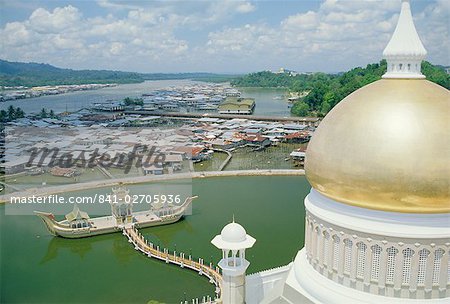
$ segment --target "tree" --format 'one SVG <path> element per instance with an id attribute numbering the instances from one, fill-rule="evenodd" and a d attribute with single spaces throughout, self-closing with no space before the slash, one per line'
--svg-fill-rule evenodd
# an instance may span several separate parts
<path id="1" fill-rule="evenodd" d="M 50 110 L 49 117 L 51 118 L 55 118 L 56 116 L 53 110 Z"/>
<path id="2" fill-rule="evenodd" d="M 308 105 L 308 104 L 303 101 L 299 101 L 295 103 L 294 104 L 291 109 L 291 113 L 297 116 L 299 116 L 304 117 L 309 115 L 309 111 L 310 109 Z"/>
<path id="3" fill-rule="evenodd" d="M 331 106 L 329 102 L 325 100 L 322 103 L 320 111 L 320 113 L 324 115 L 328 113 L 331 109 Z"/>
<path id="4" fill-rule="evenodd" d="M 450 75 L 442 68 L 438 66 L 435 66 L 430 63 L 426 61 L 425 61 L 423 62 L 422 63 L 422 70 L 423 74 L 427 77 L 427 79 L 440 85 L 448 89 L 450 89 Z"/>
<path id="5" fill-rule="evenodd" d="M 0 122 L 7 122 L 8 118 L 8 115 L 6 111 L 4 110 L 0 110 Z"/>
<path id="6" fill-rule="evenodd" d="M 14 120 L 16 114 L 15 111 L 14 107 L 11 105 L 10 105 L 7 110 L 7 113 L 8 121 L 10 121 Z"/>
<path id="7" fill-rule="evenodd" d="M 40 113 L 40 117 L 43 118 L 47 118 L 48 116 L 47 112 L 46 112 L 45 108 L 42 108 L 41 112 Z"/>
<path id="8" fill-rule="evenodd" d="M 129 97 L 126 97 L 123 101 L 125 106 L 129 106 L 133 104 L 133 99 Z"/>
<path id="9" fill-rule="evenodd" d="M 142 98 L 134 98 L 134 99 L 130 97 L 126 97 L 123 101 L 124 105 L 127 106 L 131 106 L 135 105 L 142 106 L 144 105 L 144 102 Z"/>
<path id="10" fill-rule="evenodd" d="M 25 114 L 23 110 L 19 107 L 17 107 L 15 111 L 15 118 L 24 118 L 25 116 Z"/>

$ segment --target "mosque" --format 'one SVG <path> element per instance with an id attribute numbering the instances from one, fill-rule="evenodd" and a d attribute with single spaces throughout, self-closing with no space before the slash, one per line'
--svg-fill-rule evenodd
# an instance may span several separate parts
<path id="1" fill-rule="evenodd" d="M 421 72 L 421 63 L 427 53 L 416 31 L 412 18 L 409 0 L 402 0 L 400 17 L 394 33 L 383 53 L 389 67 L 383 78 L 358 90 L 339 103 L 323 120 L 308 146 L 305 170 L 312 189 L 304 201 L 306 212 L 305 247 L 298 252 L 294 261 L 288 265 L 246 276 L 246 270 L 249 264 L 245 257 L 245 250 L 251 248 L 255 241 L 239 223 L 231 222 L 211 242 L 224 253 L 219 265 L 222 270 L 222 299 L 224 304 L 289 303 L 450 303 L 450 196 L 450 95 L 448 90 L 425 79 Z"/>

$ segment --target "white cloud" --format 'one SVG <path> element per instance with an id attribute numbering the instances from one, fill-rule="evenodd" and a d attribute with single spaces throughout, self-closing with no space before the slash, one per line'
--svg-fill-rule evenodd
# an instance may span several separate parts
<path id="1" fill-rule="evenodd" d="M 252 12 L 257 8 L 254 5 L 249 2 L 244 2 L 246 3 L 239 4 L 236 9 L 238 13 L 248 13 Z"/>
<path id="2" fill-rule="evenodd" d="M 216 32 L 210 33 L 207 47 L 208 53 L 217 56 L 227 56 L 228 60 L 235 60 L 241 62 L 250 61 L 255 63 L 253 69 L 258 70 L 285 66 L 296 69 L 334 71 L 349 69 L 357 65 L 364 65 L 370 62 L 378 62 L 381 58 L 383 49 L 393 33 L 398 17 L 401 2 L 388 0 L 351 1 L 341 0 L 325 0 L 318 10 L 291 15 L 283 20 L 278 27 L 270 27 L 266 25 L 248 25 L 240 27 L 226 28 Z M 420 13 L 413 12 L 416 18 L 416 25 L 430 54 L 430 59 L 435 62 L 448 64 L 450 43 L 448 34 L 449 2 L 445 0 L 439 0 L 430 4 Z M 265 60 L 256 66 L 257 56 L 264 56 Z"/>
<path id="3" fill-rule="evenodd" d="M 30 26 L 34 31 L 42 33 L 57 33 L 70 28 L 77 25 L 81 18 L 81 15 L 77 8 L 70 5 L 62 8 L 55 8 L 52 13 L 42 8 L 39 8 L 34 11 L 29 18 L 29 22 Z"/>
<path id="4" fill-rule="evenodd" d="M 162 11 L 152 11 L 141 9 L 132 9 L 124 18 L 117 18 L 112 15 L 103 17 L 87 18 L 82 15 L 77 8 L 70 6 L 56 8 L 52 11 L 48 11 L 42 8 L 35 9 L 28 19 L 22 22 L 15 22 L 7 23 L 0 33 L 3 42 L 2 49 L 2 57 L 9 60 L 28 61 L 39 61 L 73 67 L 96 68 L 100 67 L 112 69 L 143 70 L 141 62 L 150 63 L 158 61 L 159 65 L 169 61 L 175 61 L 174 57 L 183 57 L 189 49 L 188 43 L 182 39 L 177 39 L 174 34 L 174 17 Z"/>

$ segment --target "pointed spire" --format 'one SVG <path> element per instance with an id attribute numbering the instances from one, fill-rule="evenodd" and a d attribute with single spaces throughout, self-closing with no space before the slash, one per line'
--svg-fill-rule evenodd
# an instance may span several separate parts
<path id="1" fill-rule="evenodd" d="M 387 73 L 383 75 L 383 78 L 426 78 L 421 72 L 421 61 L 426 57 L 427 52 L 422 43 L 416 30 L 411 13 L 410 2 L 409 0 L 402 0 L 401 10 L 397 25 L 393 35 L 383 53 L 383 57 L 387 60 L 388 66 Z"/>

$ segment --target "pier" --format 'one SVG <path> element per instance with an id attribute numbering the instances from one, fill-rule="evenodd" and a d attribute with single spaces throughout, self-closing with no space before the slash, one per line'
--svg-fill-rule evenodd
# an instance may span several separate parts
<path id="1" fill-rule="evenodd" d="M 172 112 L 150 111 L 141 110 L 139 111 L 133 110 L 124 111 L 125 114 L 161 116 L 172 118 L 203 118 L 207 117 L 211 118 L 228 119 L 244 119 L 260 121 L 276 121 L 295 122 L 299 122 L 305 125 L 312 126 L 316 126 L 320 123 L 320 118 L 312 117 L 277 117 L 269 116 L 253 115 L 231 114 L 227 114 L 209 113 L 205 114 L 201 113 L 186 113 Z"/>
<path id="2" fill-rule="evenodd" d="M 207 277 L 211 283 L 216 286 L 216 296 L 213 300 L 211 297 L 204 297 L 201 299 L 193 299 L 192 303 L 196 304 L 201 303 L 222 303 L 221 296 L 222 285 L 221 287 L 222 278 L 219 267 L 214 267 L 212 263 L 205 265 L 203 259 L 199 257 L 198 261 L 194 260 L 191 255 L 186 258 L 184 253 L 178 253 L 174 250 L 171 254 L 168 249 L 156 246 L 152 243 L 147 241 L 141 233 L 132 225 L 127 225 L 122 227 L 123 235 L 128 238 L 128 242 L 133 244 L 135 249 L 150 258 L 155 258 L 168 264 L 172 264 L 195 271 L 200 275 Z M 182 301 L 181 304 L 186 304 L 191 303 L 190 301 Z"/>
<path id="3" fill-rule="evenodd" d="M 224 162 L 220 166 L 218 171 L 223 171 L 224 169 L 229 163 L 232 157 L 232 153 L 229 151 L 221 149 L 214 149 L 212 150 L 219 152 L 228 154 L 227 155 L 227 157 Z"/>

